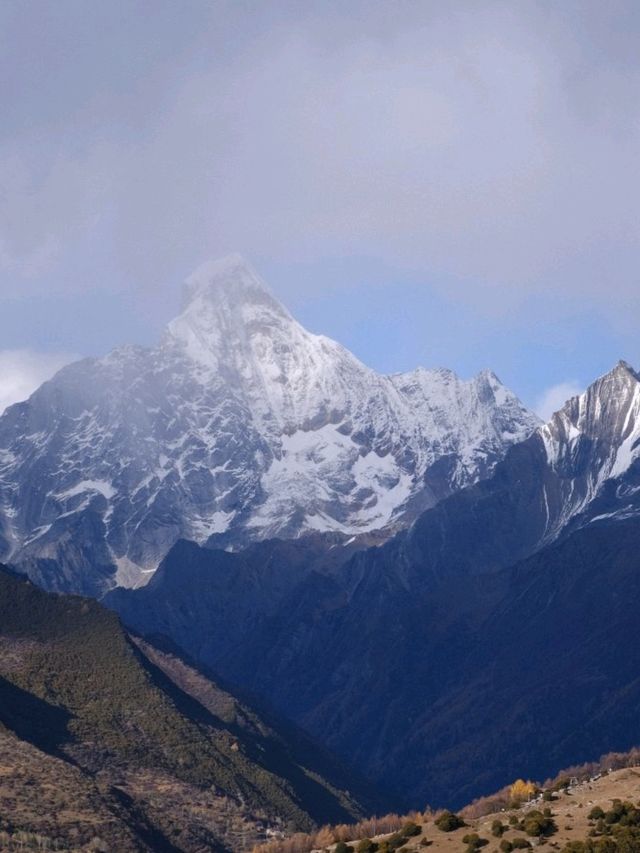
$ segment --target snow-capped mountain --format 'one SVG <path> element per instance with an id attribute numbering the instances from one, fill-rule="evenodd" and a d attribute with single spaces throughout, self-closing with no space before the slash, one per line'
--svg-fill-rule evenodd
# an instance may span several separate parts
<path id="1" fill-rule="evenodd" d="M 640 482 L 636 483 L 633 464 L 640 456 L 640 375 L 626 362 L 620 361 L 614 369 L 594 382 L 582 395 L 572 398 L 538 432 L 544 444 L 547 463 L 555 476 L 551 501 L 548 489 L 544 489 L 544 503 L 547 514 L 546 539 L 553 539 L 569 520 L 584 513 L 592 521 L 640 510 L 636 505 L 640 497 Z M 598 512 L 604 505 L 615 504 L 610 513 Z M 550 510 L 551 505 L 556 507 L 555 513 Z"/>
<path id="2" fill-rule="evenodd" d="M 422 582 L 452 574 L 478 574 L 508 567 L 584 527 L 604 521 L 623 520 L 640 513 L 640 377 L 627 363 L 619 362 L 610 372 L 599 378 L 582 394 L 569 400 L 547 423 L 540 426 L 525 441 L 511 447 L 489 478 L 457 493 L 420 517 L 400 543 L 406 552 L 400 563 L 413 562 L 420 567 L 413 581 Z"/>
<path id="3" fill-rule="evenodd" d="M 269 537 L 291 538 L 315 531 L 353 535 L 395 530 L 450 493 L 487 475 L 509 446 L 528 436 L 539 422 L 489 370 L 466 382 L 447 370 L 422 370 L 386 377 L 368 368 L 337 342 L 306 331 L 272 295 L 246 261 L 234 256 L 201 266 L 187 281 L 184 307 L 155 348 L 123 347 L 100 359 L 86 359 L 64 368 L 25 402 L 11 407 L 0 419 L 0 557 L 20 565 L 47 587 L 98 593 L 115 584 L 137 585 L 150 575 L 178 538 L 233 547 Z"/>

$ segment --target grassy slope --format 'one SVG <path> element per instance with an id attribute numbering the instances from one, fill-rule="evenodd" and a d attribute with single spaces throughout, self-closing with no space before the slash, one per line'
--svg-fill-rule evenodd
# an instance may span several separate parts
<path id="1" fill-rule="evenodd" d="M 103 775 L 105 791 L 115 782 L 121 809 L 126 807 L 134 824 L 155 821 L 164 841 L 156 839 L 150 849 L 196 849 L 198 844 L 230 846 L 228 826 L 235 822 L 237 831 L 249 844 L 256 834 L 256 820 L 278 820 L 301 829 L 311 828 L 317 821 L 342 820 L 361 811 L 356 802 L 309 768 L 314 758 L 313 750 L 291 750 L 281 736 L 251 710 L 174 657 L 129 638 L 115 616 L 95 602 L 78 597 L 50 595 L 8 573 L 0 572 L 0 721 L 8 731 L 57 760 L 74 761 L 83 769 Z M 202 814 L 184 815 L 185 804 L 199 800 Z M 202 698 L 217 695 L 217 704 Z"/>

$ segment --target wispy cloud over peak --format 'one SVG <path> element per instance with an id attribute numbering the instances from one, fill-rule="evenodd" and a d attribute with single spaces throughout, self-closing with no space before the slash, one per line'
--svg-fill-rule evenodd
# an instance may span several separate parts
<path id="1" fill-rule="evenodd" d="M 26 399 L 45 381 L 51 378 L 60 368 L 74 360 L 75 356 L 69 354 L 36 352 L 28 349 L 18 350 L 0 350 L 0 415 L 8 406 Z"/>

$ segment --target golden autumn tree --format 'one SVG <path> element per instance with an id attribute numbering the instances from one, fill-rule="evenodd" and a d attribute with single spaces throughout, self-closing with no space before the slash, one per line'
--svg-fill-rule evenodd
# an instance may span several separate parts
<path id="1" fill-rule="evenodd" d="M 531 797 L 535 795 L 537 789 L 535 784 L 530 781 L 526 781 L 522 779 L 517 779 L 510 787 L 509 791 L 511 800 L 519 802 L 528 801 Z"/>

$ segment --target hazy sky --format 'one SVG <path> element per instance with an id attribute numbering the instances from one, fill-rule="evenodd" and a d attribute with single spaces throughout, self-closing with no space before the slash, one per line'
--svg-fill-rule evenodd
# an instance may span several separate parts
<path id="1" fill-rule="evenodd" d="M 389 372 L 422 365 L 452 367 L 465 377 L 489 365 L 527 402 L 546 410 L 624 357 L 640 368 L 640 251 L 640 5 L 636 2 L 454 2 L 327 2 L 234 2 L 82 0 L 3 0 L 0 14 L 0 405 L 21 395 L 73 354 L 102 354 L 121 342 L 151 343 L 178 307 L 181 281 L 203 259 L 237 250 L 248 257 L 302 322 L 343 342 L 372 367 Z"/>

